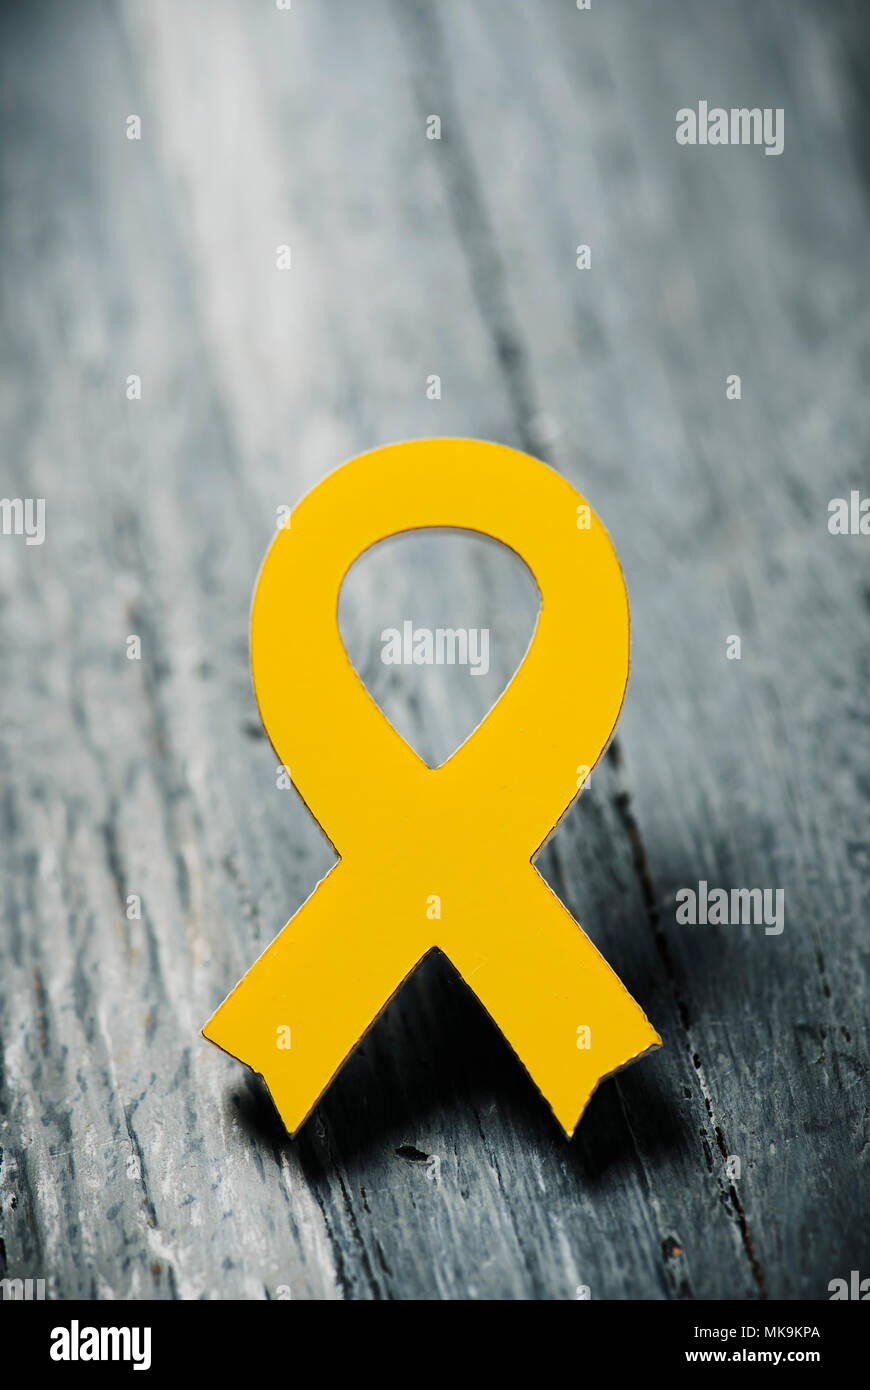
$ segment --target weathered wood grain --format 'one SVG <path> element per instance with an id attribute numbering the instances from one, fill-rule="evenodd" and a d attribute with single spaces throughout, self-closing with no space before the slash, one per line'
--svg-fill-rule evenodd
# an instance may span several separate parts
<path id="1" fill-rule="evenodd" d="M 826 1298 L 828 1280 L 868 1264 L 868 542 L 827 534 L 827 500 L 870 485 L 867 457 L 870 295 L 866 142 L 866 23 L 853 6 L 764 3 L 574 7 L 560 0 L 371 4 L 297 0 L 290 12 L 228 0 L 100 4 L 6 6 L 0 18 L 3 495 L 47 498 L 45 545 L 0 536 L 0 640 L 3 654 L 0 1275 L 46 1277 L 52 1297 L 571 1298 L 585 1284 L 594 1298 Z M 260 1083 L 199 1038 L 202 1022 L 333 863 L 330 846 L 292 791 L 280 791 L 250 690 L 246 628 L 251 591 L 277 512 L 345 458 L 389 440 L 437 434 L 496 438 L 550 458 L 592 501 L 618 546 L 633 605 L 633 672 L 617 740 L 536 862 L 663 1033 L 663 1050 L 601 1086 L 569 1146 L 507 1047 L 445 960 L 430 956 L 370 1031 L 296 1141 L 288 1140 Z M 408 538 L 364 557 L 346 582 L 340 614 L 350 656 L 397 727 L 433 762 L 465 738 L 517 666 L 535 619 L 535 590 L 519 563 L 482 541 L 456 536 Z M 493 672 L 483 680 L 382 666 L 378 634 L 404 618 L 492 628 Z M 679 149 L 673 112 L 701 100 L 785 107 L 785 151 Z M 697 883 L 785 888 L 785 929 L 677 926 L 674 893 Z M 743 400 L 725 401 L 727 373 L 742 374 Z M 127 114 L 142 116 L 142 142 L 124 138 Z M 124 399 L 128 374 L 142 375 L 143 400 Z M 275 269 L 276 246 L 292 245 L 292 271 Z M 577 243 L 592 246 L 592 270 L 575 269 Z M 742 635 L 742 661 L 724 659 L 730 633 Z M 424 138 L 431 113 L 442 117 L 441 142 Z M 142 896 L 142 920 L 126 920 L 129 894 Z M 141 663 L 124 654 L 131 633 L 142 636 Z M 442 376 L 442 400 L 425 397 L 431 373 Z"/>

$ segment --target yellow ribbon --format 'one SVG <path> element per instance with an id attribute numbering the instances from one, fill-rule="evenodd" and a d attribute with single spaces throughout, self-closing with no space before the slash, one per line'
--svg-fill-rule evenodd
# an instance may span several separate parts
<path id="1" fill-rule="evenodd" d="M 300 502 L 270 547 L 257 583 L 251 617 L 251 664 L 261 719 L 282 765 L 341 858 L 203 1028 L 204 1036 L 263 1076 L 287 1130 L 295 1133 L 360 1038 L 421 959 L 435 947 L 444 952 L 502 1031 L 569 1137 L 598 1082 L 661 1041 L 638 1005 L 529 861 L 578 792 L 577 768 L 594 766 L 618 718 L 629 671 L 629 613 L 622 571 L 605 529 L 567 482 L 547 466 L 510 448 L 469 439 L 401 443 L 361 456 L 333 472 Z M 363 550 L 396 533 L 430 527 L 462 528 L 494 537 L 523 557 L 537 580 L 542 605 L 530 648 L 515 677 L 479 727 L 443 766 L 429 769 L 386 721 L 348 661 L 338 629 L 337 606 L 342 579 Z"/>

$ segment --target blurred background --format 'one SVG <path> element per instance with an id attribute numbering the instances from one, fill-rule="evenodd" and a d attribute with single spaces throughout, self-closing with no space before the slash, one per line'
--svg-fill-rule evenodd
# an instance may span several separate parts
<path id="1" fill-rule="evenodd" d="M 829 500 L 869 492 L 870 238 L 867 5 L 774 0 L 574 4 L 573 0 L 317 0 L 36 1 L 0 11 L 0 409 L 3 497 L 45 499 L 45 544 L 0 535 L 2 961 L 0 965 L 0 1276 L 45 1278 L 54 1297 L 535 1298 L 828 1298 L 828 1281 L 868 1267 L 867 884 L 869 537 L 828 532 Z M 246 632 L 254 580 L 281 511 L 347 458 L 391 441 L 436 434 L 496 439 L 547 459 L 587 497 L 609 530 L 624 567 L 633 614 L 633 672 L 616 742 L 536 864 L 659 1028 L 665 1047 L 601 1087 L 569 1146 L 517 1062 L 446 962 L 430 957 L 366 1037 L 296 1141 L 289 1141 L 260 1082 L 200 1039 L 200 1026 L 335 860 L 294 791 L 280 789 L 250 689 Z M 538 599 L 520 562 L 494 545 L 455 535 L 405 538 L 364 557 L 346 581 L 340 618 L 350 657 L 396 728 L 436 763 L 479 721 L 523 657 Z M 380 632 L 405 621 L 492 629 L 489 676 L 382 665 Z M 675 892 L 698 883 L 785 889 L 785 931 L 676 925 Z M 699 104 L 783 109 L 784 149 L 678 146 L 675 112 Z"/>

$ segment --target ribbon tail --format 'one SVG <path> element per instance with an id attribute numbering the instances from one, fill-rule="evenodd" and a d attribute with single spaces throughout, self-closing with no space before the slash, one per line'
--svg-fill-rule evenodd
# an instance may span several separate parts
<path id="1" fill-rule="evenodd" d="M 295 1134 L 356 1044 L 433 942 L 426 935 L 406 932 L 408 952 L 396 950 L 396 927 L 381 903 L 363 902 L 369 895 L 343 860 L 327 876 L 240 981 L 201 1031 L 207 1039 L 263 1077 L 286 1129 Z M 360 931 L 359 922 L 370 923 L 378 906 L 384 929 Z"/>
<path id="2" fill-rule="evenodd" d="M 526 869 L 501 884 L 499 894 L 477 899 L 466 921 L 438 943 L 499 1027 L 570 1138 L 599 1082 L 662 1043 L 659 1035 L 609 965 L 534 869 Z"/>

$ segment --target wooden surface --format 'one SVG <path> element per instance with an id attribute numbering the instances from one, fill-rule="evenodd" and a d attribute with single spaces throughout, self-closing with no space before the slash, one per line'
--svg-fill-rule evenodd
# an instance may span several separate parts
<path id="1" fill-rule="evenodd" d="M 581 14 L 569 0 L 394 3 L 294 0 L 291 12 L 235 0 L 5 5 L 0 22 L 3 495 L 46 497 L 45 545 L 0 536 L 2 973 L 0 1276 L 45 1278 L 53 1298 L 576 1298 L 826 1298 L 829 1279 L 870 1270 L 867 1051 L 870 539 L 828 535 L 828 499 L 869 487 L 870 301 L 865 18 L 856 4 L 599 4 Z M 247 654 L 249 598 L 277 513 L 347 457 L 393 439 L 452 434 L 498 439 L 549 459 L 592 501 L 618 547 L 633 606 L 633 671 L 617 739 L 537 864 L 661 1031 L 663 1049 L 601 1086 L 570 1145 L 470 993 L 443 959 L 430 957 L 371 1030 L 296 1141 L 287 1139 L 261 1082 L 200 1039 L 203 1021 L 334 862 L 330 847 L 293 792 L 281 790 L 251 695 Z M 397 727 L 437 762 L 477 723 L 520 659 L 534 620 L 534 590 L 518 561 L 469 536 L 407 538 L 359 563 L 343 593 L 342 624 L 353 661 Z M 492 628 L 492 676 L 383 667 L 379 631 L 406 619 Z M 697 101 L 785 108 L 785 150 L 678 148 L 674 112 Z M 704 879 L 712 886 L 785 888 L 785 927 L 676 925 L 675 892 Z M 725 376 L 742 375 L 742 401 L 725 401 Z M 142 117 L 142 141 L 124 138 L 128 114 Z M 592 246 L 591 270 L 574 268 L 578 243 Z M 142 637 L 142 661 L 126 660 L 127 635 Z M 292 270 L 276 270 L 277 245 L 292 246 Z M 428 115 L 442 117 L 442 141 L 425 139 Z M 742 661 L 725 660 L 730 634 L 742 636 Z M 142 401 L 124 396 L 131 373 L 142 375 Z M 142 896 L 142 920 L 126 920 L 130 894 Z M 425 397 L 432 373 L 442 376 L 442 400 Z"/>

